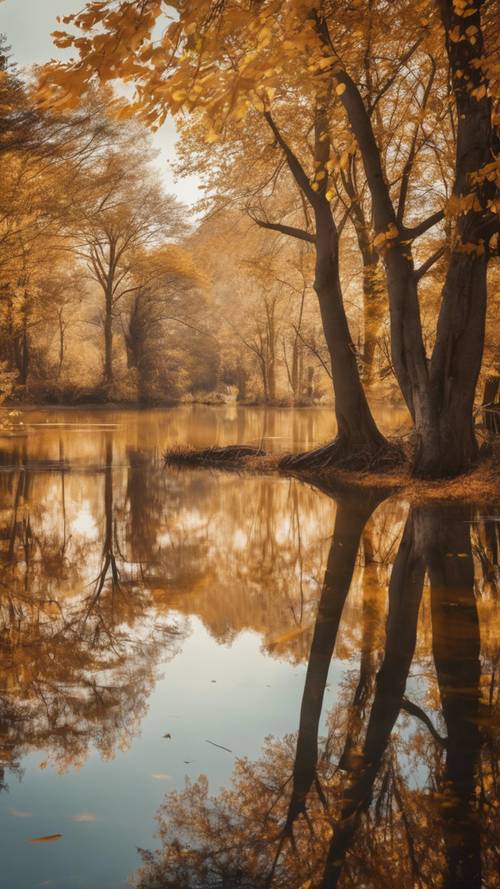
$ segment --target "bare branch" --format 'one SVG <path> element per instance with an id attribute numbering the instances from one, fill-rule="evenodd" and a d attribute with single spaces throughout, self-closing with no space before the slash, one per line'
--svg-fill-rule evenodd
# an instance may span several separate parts
<path id="1" fill-rule="evenodd" d="M 442 245 L 432 254 L 429 257 L 419 268 L 414 270 L 414 276 L 416 280 L 420 280 L 433 265 L 438 261 L 441 256 L 443 256 L 446 250 L 446 245 Z"/>
<path id="2" fill-rule="evenodd" d="M 417 238 L 443 219 L 445 215 L 444 208 L 432 214 L 420 223 L 411 228 L 404 227 L 404 236 L 412 240 Z"/>
<path id="3" fill-rule="evenodd" d="M 247 211 L 250 217 L 259 227 L 279 232 L 286 235 L 305 241 L 312 243 L 316 243 L 316 237 L 311 233 L 299 228 L 293 226 L 289 226 L 281 223 L 273 223 L 265 220 L 259 219 Z"/>

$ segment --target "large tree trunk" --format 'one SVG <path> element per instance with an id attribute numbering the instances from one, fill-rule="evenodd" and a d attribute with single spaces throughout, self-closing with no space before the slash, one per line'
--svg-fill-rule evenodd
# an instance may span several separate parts
<path id="1" fill-rule="evenodd" d="M 385 440 L 379 431 L 371 413 L 359 375 L 354 345 L 351 338 L 343 305 L 336 258 L 319 254 L 317 261 L 315 287 L 318 297 L 325 336 L 329 352 L 332 370 L 339 444 L 343 442 L 345 449 L 351 448 L 355 451 L 377 451 L 385 445 Z"/>
<path id="2" fill-rule="evenodd" d="M 361 380 L 354 346 L 350 333 L 343 301 L 339 274 L 338 253 L 338 235 L 328 203 L 316 208 L 316 272 L 314 286 L 318 297 L 324 333 L 331 363 L 337 425 L 337 437 L 331 444 L 310 453 L 287 459 L 284 463 L 288 468 L 322 467 L 334 464 L 357 468 L 371 465 L 389 457 L 394 460 L 398 453 L 396 449 L 391 447 L 379 430 L 371 413 Z"/>
<path id="3" fill-rule="evenodd" d="M 323 327 L 331 364 L 337 426 L 337 437 L 333 443 L 310 453 L 286 461 L 287 467 L 298 468 L 314 466 L 327 466 L 334 463 L 346 465 L 353 468 L 370 465 L 390 455 L 393 460 L 395 453 L 379 430 L 373 417 L 361 382 L 354 345 L 352 341 L 343 302 L 338 263 L 338 236 L 328 204 L 316 210 L 316 273 L 314 285 L 318 297 Z"/>
<path id="4" fill-rule="evenodd" d="M 339 234 L 326 193 L 326 175 L 320 182 L 314 192 L 300 163 L 285 141 L 270 114 L 266 111 L 265 116 L 286 156 L 289 167 L 299 186 L 307 198 L 314 212 L 316 227 L 315 245 L 316 257 L 315 289 L 318 297 L 324 332 L 331 363 L 337 425 L 337 437 L 332 443 L 315 451 L 284 459 L 281 464 L 285 468 L 299 469 L 320 468 L 334 464 L 356 468 L 365 467 L 401 455 L 396 448 L 391 447 L 379 430 L 371 413 L 362 385 L 354 348 L 343 303 L 339 272 Z M 318 101 L 315 122 L 315 162 L 318 169 L 324 169 L 330 158 L 329 122 L 328 110 L 331 97 L 327 95 Z"/>
<path id="5" fill-rule="evenodd" d="M 490 100 L 482 59 L 484 48 L 480 16 L 481 0 L 472 0 L 465 18 L 451 0 L 439 0 L 457 110 L 457 139 L 454 194 L 460 211 L 456 225 L 456 236 L 449 260 L 432 359 L 428 362 L 422 336 L 418 296 L 419 275 L 414 270 L 411 242 L 443 216 L 439 210 L 418 226 L 408 230 L 396 213 L 384 172 L 380 147 L 377 143 L 369 115 L 357 86 L 345 70 L 338 74 L 345 89 L 342 98 L 360 149 L 372 198 L 376 232 L 385 234 L 384 249 L 390 308 L 392 358 L 398 381 L 415 423 L 417 438 L 414 472 L 416 476 L 436 478 L 460 474 L 471 468 L 478 454 L 473 427 L 473 399 L 483 351 L 486 296 L 486 270 L 488 258 L 488 240 L 499 227 L 488 205 L 495 194 L 495 184 L 487 181 L 476 184 L 472 176 L 494 159 Z M 322 20 L 318 19 L 318 30 L 323 35 Z"/>
<path id="6" fill-rule="evenodd" d="M 438 477 L 458 474 L 471 468 L 477 459 L 478 448 L 474 430 L 474 398 L 483 352 L 487 294 L 486 275 L 487 265 L 484 257 L 472 257 L 458 252 L 452 257 L 443 293 L 443 306 L 440 314 L 438 337 L 430 366 L 430 376 L 427 394 L 433 426 L 428 430 L 421 424 L 416 424 L 418 443 L 414 465 L 414 473 L 421 477 Z"/>

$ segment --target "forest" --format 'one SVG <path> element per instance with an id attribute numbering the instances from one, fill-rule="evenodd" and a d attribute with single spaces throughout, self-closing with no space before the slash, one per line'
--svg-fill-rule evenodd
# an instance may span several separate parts
<path id="1" fill-rule="evenodd" d="M 334 405 L 338 437 L 312 464 L 379 462 L 396 455 L 375 418 L 377 403 L 405 406 L 412 429 L 414 474 L 431 477 L 467 472 L 478 460 L 477 421 L 493 432 L 498 424 L 498 365 L 495 290 L 498 285 L 498 22 L 489 2 L 317 2 L 313 0 L 175 3 L 89 2 L 82 12 L 63 17 L 52 38 L 65 57 L 20 75 L 4 36 L 0 57 L 2 185 L 0 343 L 2 397 L 16 403 L 161 405 L 183 401 Z M 159 179 L 151 135 L 173 114 L 179 136 L 174 174 L 199 176 L 203 197 L 194 209 L 180 204 Z"/>
<path id="2" fill-rule="evenodd" d="M 380 889 L 497 889 L 499 872 L 499 651 L 500 263 L 500 21 L 495 0 L 0 0 L 0 857 L 0 889 Z"/>

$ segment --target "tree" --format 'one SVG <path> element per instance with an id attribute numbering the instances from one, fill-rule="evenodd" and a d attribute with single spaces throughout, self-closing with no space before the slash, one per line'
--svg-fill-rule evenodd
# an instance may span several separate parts
<path id="1" fill-rule="evenodd" d="M 301 231 L 298 236 L 316 245 L 316 267 L 315 288 L 318 295 L 325 335 L 330 355 L 337 421 L 337 438 L 333 445 L 309 457 L 303 457 L 301 462 L 347 461 L 353 465 L 379 458 L 387 449 L 387 443 L 379 431 L 373 418 L 362 386 L 354 348 L 344 308 L 339 273 L 339 232 L 331 210 L 326 177 L 321 178 L 315 174 L 312 180 L 268 107 L 259 99 L 265 120 L 282 152 L 291 176 L 315 220 L 316 235 Z M 211 10 L 204 2 L 200 7 L 200 19 L 191 21 L 191 13 L 167 29 L 159 52 L 153 49 L 152 30 L 164 4 L 155 2 L 142 6 L 132 3 L 118 6 L 114 3 L 88 8 L 81 18 L 74 16 L 65 17 L 65 21 L 83 25 L 87 31 L 104 23 L 105 33 L 97 38 L 100 53 L 105 55 L 107 61 L 98 67 L 98 74 L 103 80 L 119 72 L 125 75 L 132 61 L 139 81 L 146 70 L 152 75 L 153 58 L 156 73 L 169 68 L 165 53 L 167 45 L 177 56 L 178 40 L 184 43 L 184 27 L 192 34 L 199 23 L 203 31 L 205 14 Z M 209 63 L 222 69 L 231 63 L 231 54 L 236 52 L 238 64 L 243 67 L 254 42 L 254 33 L 249 37 L 238 29 L 233 33 L 217 26 L 217 40 L 211 35 L 208 44 L 203 42 L 203 70 Z M 331 147 L 327 123 L 327 106 L 330 100 L 331 87 L 323 86 L 309 97 L 314 119 L 314 166 L 318 168 L 328 162 Z M 145 117 L 150 123 L 163 122 L 167 109 L 178 110 L 187 98 L 186 80 L 182 88 L 172 91 L 169 84 L 163 84 L 161 106 L 155 84 L 148 98 L 144 91 L 141 98 Z M 79 90 L 95 73 L 91 37 L 79 63 L 51 70 L 48 76 L 64 89 Z M 147 49 L 141 49 L 140 64 L 135 65 L 135 51 L 128 46 L 125 54 L 119 61 L 115 49 L 120 46 L 120 36 L 111 55 L 107 55 L 119 28 L 120 34 L 131 33 L 131 27 L 135 34 L 133 41 L 138 50 L 149 41 Z M 196 93 L 204 104 L 210 91 L 206 76 Z M 58 31 L 56 38 L 61 46 L 71 44 L 72 39 Z M 188 36 L 189 57 L 196 53 L 196 43 Z M 244 24 L 248 25 L 248 11 L 242 11 Z M 190 107 L 197 107 L 194 99 Z"/>
<path id="2" fill-rule="evenodd" d="M 104 359 L 103 382 L 108 391 L 113 383 L 113 327 L 122 299 L 140 286 L 131 279 L 139 252 L 159 245 L 184 230 L 183 209 L 172 196 L 165 195 L 154 180 L 152 171 L 144 160 L 146 145 L 143 134 L 133 127 L 122 132 L 120 146 L 98 158 L 90 171 L 85 171 L 85 177 L 76 187 L 68 225 L 76 244 L 75 253 L 84 261 L 90 275 L 100 288 L 103 302 L 102 323 L 104 338 Z"/>
<path id="3" fill-rule="evenodd" d="M 209 140 L 217 140 L 228 120 L 242 120 L 253 107 L 263 113 L 286 162 L 315 219 L 317 256 L 316 283 L 333 360 L 341 365 L 334 374 L 338 410 L 342 415 L 344 398 L 349 404 L 354 427 L 364 430 L 368 440 L 375 434 L 367 419 L 338 284 L 338 231 L 327 196 L 331 141 L 327 109 L 333 99 L 343 108 L 362 161 L 372 206 L 375 234 L 373 242 L 385 264 L 390 307 L 392 363 L 415 425 L 417 440 L 414 470 L 417 475 L 438 477 L 466 471 L 478 457 L 473 422 L 474 393 L 482 357 L 486 300 L 486 273 L 499 223 L 495 210 L 498 137 L 491 120 L 495 87 L 493 48 L 493 5 L 476 0 L 453 6 L 452 1 L 386 4 L 372 1 L 332 7 L 312 0 L 284 3 L 273 0 L 259 5 L 259 12 L 244 4 L 201 2 L 196 7 L 179 5 L 179 16 L 167 27 L 159 44 L 152 44 L 151 32 L 166 7 L 162 2 L 117 4 L 110 0 L 64 20 L 88 31 L 86 39 L 78 42 L 79 60 L 51 69 L 50 76 L 61 91 L 75 92 L 95 77 L 133 76 L 138 88 L 135 110 L 150 122 L 163 122 L 168 111 L 183 108 L 205 115 Z M 439 70 L 431 85 L 432 97 L 444 95 L 450 77 L 453 113 L 445 122 L 456 143 L 452 198 L 444 208 L 441 194 L 425 219 L 418 217 L 423 197 L 415 186 L 419 168 L 414 163 L 419 128 L 410 143 L 401 178 L 393 188 L 388 172 L 392 152 L 384 156 L 387 128 L 392 122 L 386 106 L 408 80 L 407 62 L 422 67 L 430 55 Z M 309 177 L 273 113 L 274 92 L 283 84 L 283 71 L 291 70 L 311 86 L 315 121 L 314 176 Z M 447 265 L 432 356 L 428 358 L 423 340 L 418 290 L 425 271 L 442 256 Z M 446 216 L 451 219 L 450 236 L 415 268 L 413 242 Z M 61 46 L 73 45 L 75 38 L 61 32 L 55 36 Z M 414 94 L 418 112 L 426 116 L 432 101 L 422 109 L 421 95 Z M 375 71 L 376 93 L 370 101 L 370 82 Z M 408 196 L 415 205 L 405 213 Z M 339 426 L 340 434 L 347 420 L 347 412 Z"/>

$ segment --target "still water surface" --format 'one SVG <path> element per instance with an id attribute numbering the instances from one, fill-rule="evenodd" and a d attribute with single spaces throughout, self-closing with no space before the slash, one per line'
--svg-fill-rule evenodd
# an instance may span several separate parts
<path id="1" fill-rule="evenodd" d="M 293 479 L 165 469 L 161 455 L 171 444 L 257 443 L 278 451 L 306 449 L 332 435 L 330 411 L 189 406 L 161 411 L 27 411 L 27 436 L 0 440 L 0 839 L 2 888 L 122 889 L 131 882 L 142 887 L 244 887 L 367 887 L 371 889 L 494 889 L 499 865 L 496 789 L 498 745 L 494 716 L 498 701 L 497 526 L 494 508 L 437 504 L 412 508 L 400 498 L 320 491 Z"/>

